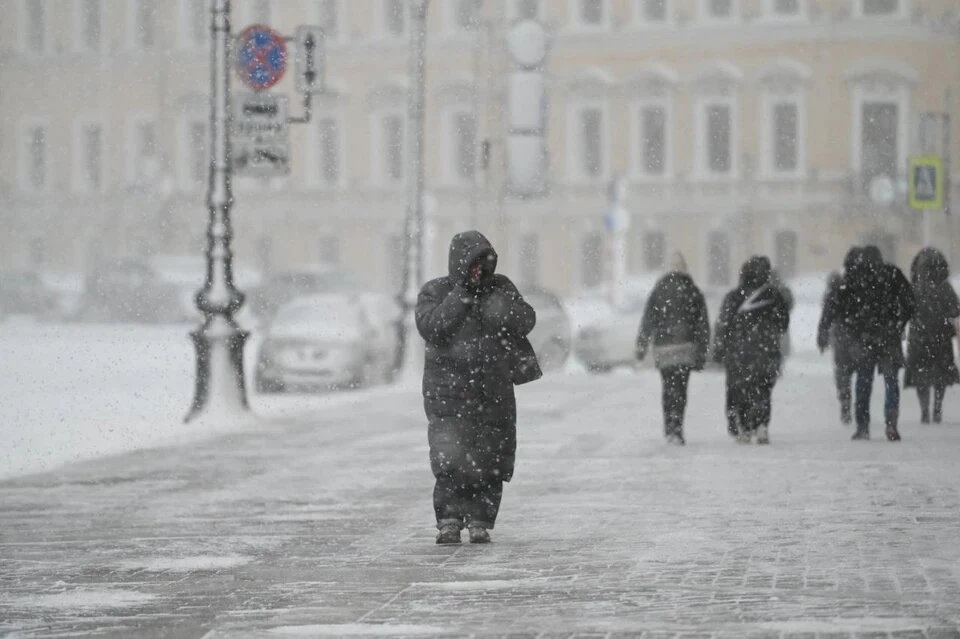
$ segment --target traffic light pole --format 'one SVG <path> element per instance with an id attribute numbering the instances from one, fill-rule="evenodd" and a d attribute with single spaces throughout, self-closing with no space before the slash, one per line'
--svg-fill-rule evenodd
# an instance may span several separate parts
<path id="1" fill-rule="evenodd" d="M 249 333 L 240 329 L 233 316 L 242 305 L 244 297 L 236 288 L 233 281 L 231 241 L 232 237 L 231 210 L 233 206 L 230 128 L 232 118 L 229 67 L 231 45 L 230 28 L 230 0 L 212 0 L 211 94 L 210 111 L 211 144 L 209 177 L 207 198 L 208 218 L 205 285 L 196 295 L 196 305 L 205 318 L 201 327 L 191 334 L 197 354 L 195 396 L 186 422 L 206 414 L 235 416 L 248 411 L 243 365 L 243 350 Z"/>

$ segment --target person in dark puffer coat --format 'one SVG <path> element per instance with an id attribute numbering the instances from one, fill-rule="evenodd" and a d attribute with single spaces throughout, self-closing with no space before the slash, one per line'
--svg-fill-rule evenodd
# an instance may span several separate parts
<path id="1" fill-rule="evenodd" d="M 949 267 L 946 259 L 940 251 L 929 247 L 919 252 L 911 267 L 911 279 L 916 296 L 917 308 L 909 330 L 906 371 L 904 387 L 916 387 L 920 403 L 922 423 L 930 423 L 930 389 L 934 390 L 933 421 L 939 424 L 942 420 L 943 403 L 947 387 L 960 382 L 960 373 L 955 362 L 952 341 L 955 334 L 954 321 L 960 314 L 960 301 L 949 281 Z"/>
<path id="2" fill-rule="evenodd" d="M 746 261 L 741 269 L 739 286 L 727 294 L 722 305 L 714 342 L 714 359 L 726 367 L 728 415 L 736 420 L 739 443 L 749 443 L 756 434 L 757 444 L 768 444 L 772 392 L 780 373 L 782 362 L 782 337 L 789 328 L 789 312 L 787 303 L 782 294 L 771 281 L 771 265 L 768 257 L 756 256 Z"/>
<path id="3" fill-rule="evenodd" d="M 652 340 L 655 363 L 662 377 L 662 399 L 665 435 L 668 442 L 684 445 L 683 426 L 691 370 L 703 370 L 709 345 L 710 333 L 705 297 L 687 272 L 685 260 L 678 252 L 671 260 L 671 270 L 658 281 L 647 302 L 637 340 L 637 357 L 641 360 L 645 357 Z"/>
<path id="4" fill-rule="evenodd" d="M 536 324 L 536 314 L 507 277 L 496 273 L 497 255 L 489 241 L 477 230 L 456 234 L 450 244 L 448 275 L 428 282 L 419 293 L 416 309 L 416 327 L 426 343 L 423 391 L 432 471 L 435 477 L 434 506 L 439 532 L 436 543 L 459 543 L 461 530 L 466 525 L 473 543 L 487 543 L 499 510 L 503 485 L 513 477 L 516 446 L 516 406 L 514 386 L 518 350 Z"/>
<path id="5" fill-rule="evenodd" d="M 852 381 L 857 363 L 854 358 L 853 340 L 848 329 L 841 320 L 838 307 L 841 291 L 845 285 L 846 278 L 860 258 L 862 251 L 861 247 L 852 247 L 845 256 L 843 274 L 832 273 L 829 279 L 823 302 L 821 317 L 818 327 L 817 343 L 821 354 L 831 347 L 833 352 L 834 376 L 838 399 L 841 406 L 841 422 L 847 426 L 853 422 L 852 410 Z"/>

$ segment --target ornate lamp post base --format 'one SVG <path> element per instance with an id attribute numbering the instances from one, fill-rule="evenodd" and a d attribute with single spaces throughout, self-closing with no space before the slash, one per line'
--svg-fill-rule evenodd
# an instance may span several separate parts
<path id="1" fill-rule="evenodd" d="M 223 315 L 214 315 L 209 318 L 200 329 L 191 333 L 197 356 L 197 368 L 194 400 L 185 421 L 189 422 L 208 412 L 215 415 L 230 415 L 247 412 L 248 406 L 243 371 L 243 352 L 249 333 L 241 329 L 232 319 L 228 320 Z"/>

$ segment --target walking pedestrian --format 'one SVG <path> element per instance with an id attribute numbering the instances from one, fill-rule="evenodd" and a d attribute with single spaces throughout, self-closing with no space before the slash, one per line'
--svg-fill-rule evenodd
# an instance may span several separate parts
<path id="1" fill-rule="evenodd" d="M 960 301 L 949 281 L 949 267 L 946 259 L 941 252 L 933 248 L 926 248 L 918 253 L 911 268 L 911 277 L 916 299 L 916 312 L 910 325 L 907 350 L 907 361 L 904 387 L 915 387 L 920 401 L 922 423 L 931 423 L 930 396 L 933 388 L 933 423 L 942 423 L 943 403 L 947 387 L 960 382 L 960 374 L 954 359 L 952 340 L 955 334 L 955 323 L 960 313 Z"/>
<path id="2" fill-rule="evenodd" d="M 460 543 L 462 528 L 467 527 L 471 543 L 488 543 L 499 512 L 504 482 L 510 482 L 514 472 L 516 447 L 516 404 L 514 386 L 540 377 L 540 370 L 527 337 L 537 321 L 534 309 L 525 301 L 509 278 L 496 272 L 498 256 L 490 242 L 476 230 L 455 235 L 450 243 L 448 275 L 428 282 L 419 293 L 416 309 L 416 327 L 426 343 L 423 383 L 424 405 L 428 423 L 431 468 L 435 477 L 434 502 L 439 544 Z"/>
<path id="3" fill-rule="evenodd" d="M 860 257 L 862 251 L 861 247 L 852 247 L 845 257 L 843 274 L 832 273 L 828 280 L 826 291 L 824 296 L 821 316 L 818 328 L 817 343 L 821 354 L 829 348 L 833 351 L 834 379 L 838 398 L 840 405 L 841 421 L 845 426 L 853 422 L 852 409 L 852 381 L 856 366 L 853 353 L 852 338 L 846 325 L 839 316 L 839 298 L 846 278 Z"/>
<path id="4" fill-rule="evenodd" d="M 898 429 L 900 392 L 899 385 L 899 371 L 905 364 L 902 346 L 903 331 L 914 312 L 913 293 L 909 282 L 897 266 L 884 263 L 881 252 L 874 246 L 868 246 L 863 249 L 840 290 L 838 312 L 841 321 L 852 338 L 851 348 L 856 365 L 856 383 L 855 416 L 857 427 L 852 440 L 869 440 L 870 402 L 875 371 L 879 371 L 884 380 L 885 390 L 884 412 L 887 440 L 900 441 L 901 437 Z"/>
<path id="5" fill-rule="evenodd" d="M 647 301 L 637 340 L 637 356 L 641 361 L 646 355 L 651 343 L 655 366 L 659 369 L 662 379 L 662 403 L 664 418 L 664 434 L 669 443 L 681 445 L 685 443 L 683 428 L 690 372 L 702 370 L 705 364 L 710 334 L 708 315 L 704 295 L 687 272 L 686 263 L 681 253 L 676 253 L 671 258 L 670 271 L 658 281 Z"/>
<path id="6" fill-rule="evenodd" d="M 714 342 L 714 360 L 725 365 L 728 411 L 737 424 L 737 441 L 748 444 L 755 434 L 758 444 L 769 444 L 772 392 L 778 378 L 782 361 L 782 337 L 789 328 L 789 312 L 787 303 L 782 294 L 771 281 L 771 264 L 766 256 L 755 256 L 747 260 L 741 268 L 739 285 L 726 295 L 722 305 Z"/>

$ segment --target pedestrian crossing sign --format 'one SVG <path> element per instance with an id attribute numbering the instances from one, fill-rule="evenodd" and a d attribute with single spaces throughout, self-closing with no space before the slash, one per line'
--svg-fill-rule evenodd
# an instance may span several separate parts
<path id="1" fill-rule="evenodd" d="M 941 159 L 936 156 L 921 156 L 910 158 L 908 177 L 908 203 L 911 208 L 918 210 L 938 210 L 943 208 L 943 169 Z"/>

